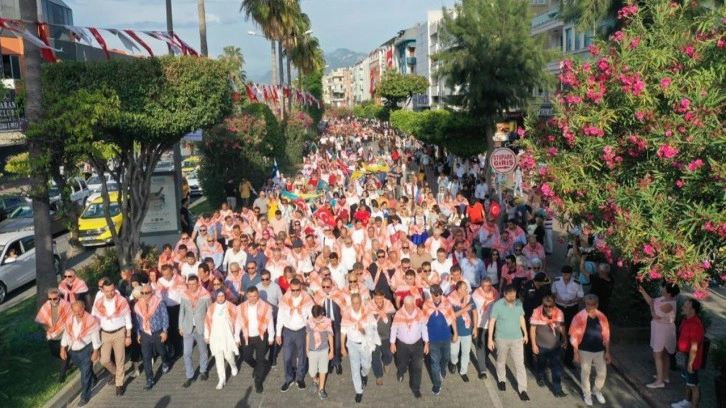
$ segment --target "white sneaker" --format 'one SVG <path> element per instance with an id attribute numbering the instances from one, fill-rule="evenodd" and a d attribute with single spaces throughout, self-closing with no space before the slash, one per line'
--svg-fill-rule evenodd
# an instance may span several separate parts
<path id="1" fill-rule="evenodd" d="M 598 402 L 598 403 L 603 404 L 607 403 L 603 395 L 600 391 L 596 391 L 598 392 L 594 392 L 593 394 Z"/>
<path id="2" fill-rule="evenodd" d="M 584 395 L 583 398 L 584 402 L 586 406 L 593 406 L 592 396 L 590 395 Z"/>
<path id="3" fill-rule="evenodd" d="M 222 390 L 225 384 L 224 381 L 221 381 L 217 384 L 216 389 L 218 390 Z"/>
<path id="4" fill-rule="evenodd" d="M 692 406 L 691 405 L 690 401 L 684 399 L 678 402 L 670 404 L 672 408 L 689 408 Z"/>
<path id="5" fill-rule="evenodd" d="M 237 376 L 238 372 L 238 371 L 237 367 L 233 366 L 232 365 L 231 372 L 231 373 L 233 377 Z"/>

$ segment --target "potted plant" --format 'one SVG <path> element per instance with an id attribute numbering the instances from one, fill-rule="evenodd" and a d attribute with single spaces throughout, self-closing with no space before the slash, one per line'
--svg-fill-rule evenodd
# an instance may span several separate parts
<path id="1" fill-rule="evenodd" d="M 712 347 L 710 353 L 710 357 L 713 365 L 717 372 L 715 379 L 715 387 L 717 406 L 722 407 L 726 406 L 726 336 L 723 336 L 714 340 L 712 343 Z"/>

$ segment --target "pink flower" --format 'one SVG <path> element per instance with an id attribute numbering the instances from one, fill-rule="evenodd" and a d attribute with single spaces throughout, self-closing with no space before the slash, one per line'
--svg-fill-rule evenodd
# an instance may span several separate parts
<path id="1" fill-rule="evenodd" d="M 583 129 L 585 135 L 592 136 L 603 137 L 605 133 L 604 130 L 601 129 L 596 126 L 588 126 Z"/>
<path id="2" fill-rule="evenodd" d="M 557 149 L 555 147 L 551 147 L 548 149 L 548 153 L 552 156 L 555 156 L 557 152 Z"/>
<path id="3" fill-rule="evenodd" d="M 706 260 L 703 263 L 704 270 L 705 269 L 710 269 L 711 267 L 711 265 L 710 261 Z"/>
<path id="4" fill-rule="evenodd" d="M 657 153 L 658 157 L 662 158 L 663 159 L 670 159 L 674 157 L 679 153 L 679 149 L 676 148 L 669 145 L 663 145 L 658 149 Z"/>
<path id="5" fill-rule="evenodd" d="M 642 121 L 644 117 L 644 112 L 639 110 L 635 112 L 635 116 L 638 120 Z"/>
<path id="6" fill-rule="evenodd" d="M 623 40 L 624 36 L 623 32 L 621 31 L 617 31 L 612 35 L 611 35 L 610 39 L 615 42 L 620 42 Z"/>
<path id="7" fill-rule="evenodd" d="M 694 295 L 695 298 L 700 299 L 705 299 L 707 296 L 707 292 L 706 292 L 703 290 L 696 290 L 693 295 Z"/>
<path id="8" fill-rule="evenodd" d="M 690 171 L 694 172 L 704 165 L 704 163 L 701 159 L 697 159 L 690 163 L 689 163 L 688 167 Z"/>
<path id="9" fill-rule="evenodd" d="M 588 48 L 589 52 L 594 56 L 599 56 L 600 54 L 600 49 L 595 45 L 592 44 L 588 46 Z"/>
<path id="10" fill-rule="evenodd" d="M 687 98 L 683 98 L 680 102 L 680 106 L 684 109 L 688 109 L 691 103 L 691 101 Z"/>
<path id="11" fill-rule="evenodd" d="M 617 266 L 622 268 L 624 265 L 623 261 L 622 260 L 618 260 L 616 266 L 617 264 Z"/>
<path id="12" fill-rule="evenodd" d="M 519 127 L 518 129 L 517 127 L 517 133 L 520 138 L 526 137 L 525 136 L 525 130 L 523 128 Z"/>
<path id="13" fill-rule="evenodd" d="M 640 37 L 635 37 L 630 43 L 630 48 L 637 48 L 640 42 Z"/>
<path id="14" fill-rule="evenodd" d="M 543 183 L 540 188 L 541 191 L 543 196 L 548 197 L 554 197 L 554 192 L 553 192 L 548 184 L 549 183 Z"/>
<path id="15" fill-rule="evenodd" d="M 665 136 L 668 137 L 672 137 L 673 133 L 671 130 L 669 130 L 665 132 Z"/>
<path id="16" fill-rule="evenodd" d="M 682 188 L 684 186 L 684 182 L 680 179 L 678 179 L 675 183 L 678 188 Z"/>
<path id="17" fill-rule="evenodd" d="M 662 279 L 663 276 L 662 275 L 659 271 L 655 269 L 651 269 L 649 272 L 650 278 L 652 280 L 657 280 Z"/>
<path id="18" fill-rule="evenodd" d="M 655 250 L 653 246 L 649 244 L 646 244 L 643 248 L 643 252 L 647 255 L 651 257 L 654 257 L 655 255 Z"/>
<path id="19" fill-rule="evenodd" d="M 686 53 L 689 57 L 693 57 L 695 53 L 695 50 L 693 46 L 689 45 L 684 48 L 684 53 Z"/>
<path id="20" fill-rule="evenodd" d="M 667 77 L 661 80 L 660 85 L 661 89 L 665 90 L 671 83 L 672 82 L 671 78 Z"/>

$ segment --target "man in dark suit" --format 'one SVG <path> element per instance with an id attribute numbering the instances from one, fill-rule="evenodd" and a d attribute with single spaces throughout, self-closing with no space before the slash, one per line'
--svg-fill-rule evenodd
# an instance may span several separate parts
<path id="1" fill-rule="evenodd" d="M 333 289 L 333 283 L 331 278 L 327 277 L 323 279 L 321 284 L 322 290 L 316 298 L 317 303 L 324 307 L 326 315 L 333 322 L 334 340 L 334 356 L 329 365 L 329 373 L 335 370 L 338 375 L 342 375 L 341 354 L 341 347 L 340 334 L 342 315 L 342 310 L 344 299 L 341 293 L 337 289 Z"/>

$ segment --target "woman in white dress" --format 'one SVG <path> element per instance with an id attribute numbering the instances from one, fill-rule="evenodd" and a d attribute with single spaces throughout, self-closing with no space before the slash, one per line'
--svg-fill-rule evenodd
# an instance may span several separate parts
<path id="1" fill-rule="evenodd" d="M 221 390 L 224 386 L 226 382 L 226 371 L 225 360 L 231 367 L 231 372 L 232 376 L 236 376 L 238 372 L 236 365 L 235 356 L 239 355 L 240 340 L 239 331 L 240 324 L 237 319 L 237 310 L 234 304 L 226 300 L 226 296 L 224 290 L 218 290 L 213 293 L 215 301 L 208 309 L 205 321 L 205 327 L 204 334 L 206 343 L 209 344 L 210 350 L 215 359 L 219 381 L 216 389 Z"/>

